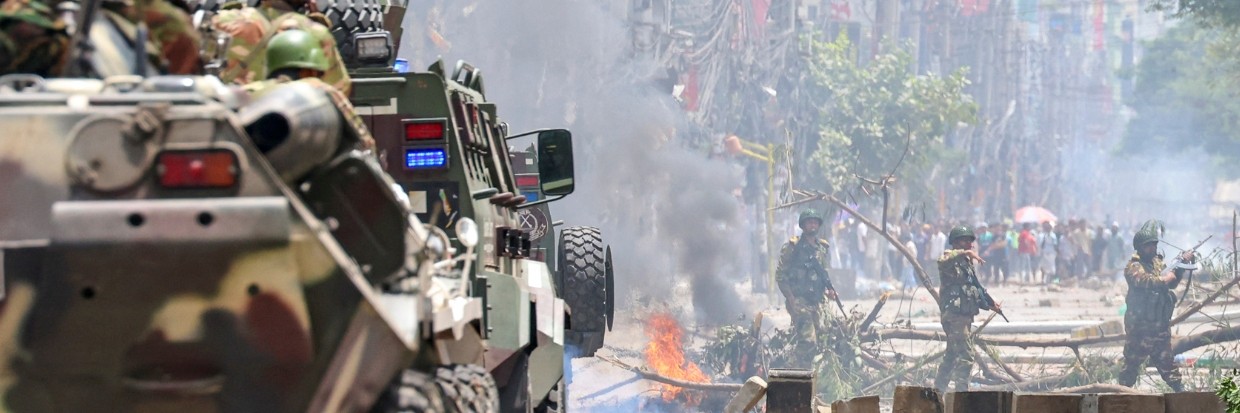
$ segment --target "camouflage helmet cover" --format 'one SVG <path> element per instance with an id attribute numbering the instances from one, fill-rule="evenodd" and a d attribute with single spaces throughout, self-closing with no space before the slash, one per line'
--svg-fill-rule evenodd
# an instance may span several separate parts
<path id="1" fill-rule="evenodd" d="M 1158 220 L 1147 220 L 1142 226 L 1134 235 L 1132 242 L 1134 249 L 1139 249 L 1142 245 L 1150 243 L 1156 243 L 1159 241 L 1161 233 L 1165 230 L 1163 223 Z"/>
<path id="2" fill-rule="evenodd" d="M 310 69 L 320 71 L 325 71 L 329 68 L 326 56 L 319 42 L 310 33 L 300 30 L 287 30 L 274 35 L 268 42 L 266 52 L 269 74 L 284 69 Z"/>
<path id="3" fill-rule="evenodd" d="M 974 233 L 969 227 L 961 225 L 962 226 L 957 226 L 952 229 L 949 234 L 949 243 L 954 243 L 958 239 L 962 238 L 966 238 L 977 239 Z"/>
<path id="4" fill-rule="evenodd" d="M 798 221 L 798 225 L 803 225 L 806 220 L 810 219 L 814 219 L 818 220 L 820 224 L 823 222 L 823 218 L 821 214 L 816 210 L 811 208 L 805 210 L 800 213 Z"/>

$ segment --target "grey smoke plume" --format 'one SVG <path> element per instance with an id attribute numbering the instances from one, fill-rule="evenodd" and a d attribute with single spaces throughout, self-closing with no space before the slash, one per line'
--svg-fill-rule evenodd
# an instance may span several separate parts
<path id="1" fill-rule="evenodd" d="M 576 194 L 551 206 L 556 219 L 565 220 L 566 226 L 591 225 L 600 227 L 615 256 L 619 305 L 625 305 L 627 292 L 636 291 L 656 299 L 670 299 L 677 277 L 689 275 L 697 319 L 718 324 L 746 312 L 734 290 L 747 251 L 739 250 L 740 214 L 731 193 L 737 182 L 732 167 L 678 146 L 675 136 L 688 128 L 668 90 L 658 90 L 650 79 L 657 67 L 633 57 L 628 49 L 628 33 L 624 25 L 627 2 L 604 3 L 561 0 L 506 1 L 484 0 L 474 2 L 415 2 L 406 16 L 400 54 L 416 68 L 424 68 L 441 54 L 449 65 L 462 58 L 480 69 L 485 79 L 488 100 L 499 103 L 499 112 L 514 132 L 543 127 L 568 127 L 574 132 L 578 180 Z M 451 47 L 431 43 L 428 28 L 439 32 Z"/>

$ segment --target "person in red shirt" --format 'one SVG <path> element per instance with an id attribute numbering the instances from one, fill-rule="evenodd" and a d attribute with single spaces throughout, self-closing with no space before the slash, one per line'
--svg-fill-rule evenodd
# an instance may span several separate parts
<path id="1" fill-rule="evenodd" d="M 1029 282 L 1033 281 L 1034 267 L 1038 253 L 1037 241 L 1033 231 L 1031 223 L 1024 223 L 1022 230 L 1018 236 L 1018 243 L 1017 270 L 1022 282 Z"/>

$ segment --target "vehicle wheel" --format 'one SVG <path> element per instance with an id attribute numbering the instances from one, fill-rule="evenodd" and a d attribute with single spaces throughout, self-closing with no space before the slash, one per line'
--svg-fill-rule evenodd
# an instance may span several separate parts
<path id="1" fill-rule="evenodd" d="M 538 413 L 562 413 L 566 411 L 567 401 L 567 386 L 563 378 L 553 388 L 548 396 L 534 411 Z"/>
<path id="2" fill-rule="evenodd" d="M 610 273 L 608 269 L 606 252 L 599 229 L 594 227 L 570 227 L 561 231 L 558 250 L 561 294 L 571 310 L 571 328 L 565 332 L 566 345 L 577 348 L 578 352 L 573 354 L 574 357 L 591 357 L 603 344 L 607 322 L 608 305 L 607 277 Z"/>
<path id="3" fill-rule="evenodd" d="M 440 389 L 430 374 L 414 370 L 406 369 L 400 375 L 379 397 L 372 411 L 374 413 L 427 413 L 444 411 L 444 406 Z"/>
<path id="4" fill-rule="evenodd" d="M 438 368 L 436 381 L 443 393 L 446 406 L 445 412 L 462 413 L 499 413 L 499 397 L 496 383 L 492 376 L 482 366 L 472 365 L 457 365 Z"/>

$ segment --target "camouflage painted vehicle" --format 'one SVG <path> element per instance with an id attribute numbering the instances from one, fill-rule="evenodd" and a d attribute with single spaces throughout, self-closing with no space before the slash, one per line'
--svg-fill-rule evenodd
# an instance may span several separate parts
<path id="1" fill-rule="evenodd" d="M 0 170 L 0 287 L 0 411 L 27 412 L 76 411 L 355 411 L 496 411 L 495 385 L 483 366 L 482 299 L 466 292 L 475 280 L 452 268 L 471 261 L 479 233 L 469 220 L 458 220 L 451 237 L 463 254 L 455 254 L 443 229 L 420 224 L 372 154 L 356 150 L 358 141 L 327 94 L 306 82 L 291 82 L 247 104 L 213 77 L 117 77 L 105 79 L 44 79 L 29 75 L 9 75 L 0 82 Z"/>

